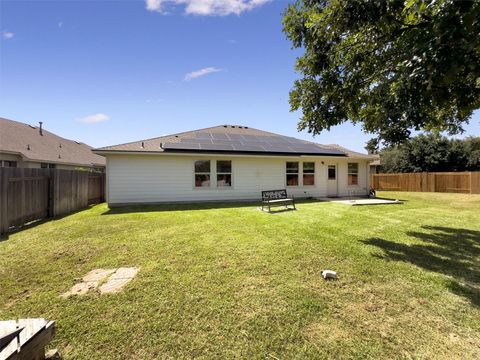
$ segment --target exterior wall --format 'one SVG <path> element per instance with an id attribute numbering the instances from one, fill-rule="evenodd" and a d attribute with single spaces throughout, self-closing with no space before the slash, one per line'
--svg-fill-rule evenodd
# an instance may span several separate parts
<path id="1" fill-rule="evenodd" d="M 29 168 L 41 168 L 41 162 L 25 161 L 21 161 L 19 162 L 18 163 L 18 167 Z M 55 168 L 57 169 L 68 170 L 89 169 L 91 168 L 76 166 L 78 165 L 59 164 L 55 164 Z"/>
<path id="2" fill-rule="evenodd" d="M 1 160 L 10 161 L 14 161 L 17 163 L 17 167 L 21 167 L 22 163 L 22 159 L 21 156 L 13 154 L 8 153 L 4 153 L 0 152 L 0 163 L 1 163 Z M 0 164 L 0 165 L 1 167 L 2 165 Z"/>
<path id="3" fill-rule="evenodd" d="M 1 153 L 0 151 L 0 160 L 4 160 L 13 161 L 21 162 L 22 158 L 18 155 L 7 153 Z"/>
<path id="4" fill-rule="evenodd" d="M 373 174 L 377 174 L 382 172 L 382 170 L 381 165 L 370 165 L 370 173 Z"/>
<path id="5" fill-rule="evenodd" d="M 281 157 L 199 156 L 161 155 L 135 155 L 107 155 L 107 200 L 110 205 L 116 205 L 134 203 L 187 202 L 204 201 L 247 200 L 260 200 L 262 190 L 281 189 L 286 188 L 288 193 L 297 197 L 327 197 L 327 164 L 337 164 L 337 172 L 339 195 L 362 195 L 367 194 L 368 184 L 368 161 L 344 158 L 322 157 Z M 310 162 L 315 162 L 315 186 L 286 186 L 286 177 L 285 170 L 287 161 Z M 195 160 L 211 160 L 211 186 L 207 188 L 196 188 L 194 182 L 194 164 Z M 227 188 L 216 188 L 216 164 L 215 160 L 232 160 L 232 186 Z M 347 174 L 348 162 L 359 162 L 359 186 L 347 186 Z M 300 170 L 299 179 L 302 178 L 300 163 Z"/>
<path id="6" fill-rule="evenodd" d="M 41 162 L 33 161 L 24 161 L 20 155 L 13 154 L 9 153 L 4 153 L 0 152 L 0 160 L 4 160 L 15 161 L 17 162 L 17 168 L 41 168 Z M 56 169 L 73 170 L 85 169 L 89 170 L 93 168 L 90 167 L 76 165 L 60 164 L 56 164 Z M 48 163 L 48 161 L 44 161 Z"/>
<path id="7" fill-rule="evenodd" d="M 36 162 L 31 162 L 25 161 L 18 167 L 31 168 L 41 168 L 41 164 Z"/>

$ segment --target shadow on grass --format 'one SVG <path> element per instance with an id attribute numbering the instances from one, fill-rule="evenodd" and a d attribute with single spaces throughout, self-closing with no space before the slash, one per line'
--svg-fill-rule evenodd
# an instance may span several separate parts
<path id="1" fill-rule="evenodd" d="M 32 221 L 23 225 L 11 228 L 7 233 L 0 235 L 0 242 L 8 240 L 10 235 L 23 231 L 30 229 L 43 224 L 60 220 L 66 217 L 89 209 L 93 206 L 99 205 L 97 204 L 92 204 L 85 208 L 78 209 L 69 213 L 60 215 L 53 217 L 49 217 Z"/>
<path id="2" fill-rule="evenodd" d="M 452 277 L 448 286 L 452 292 L 467 299 L 476 306 L 480 306 L 480 264 L 478 260 L 480 253 L 480 231 L 436 226 L 423 226 L 424 232 L 406 232 L 407 235 L 419 239 L 423 243 L 410 245 L 387 240 L 380 238 L 372 238 L 362 241 L 366 244 L 375 246 L 383 250 L 384 254 L 374 256 L 387 260 L 408 262 L 429 271 L 440 273 Z"/>
<path id="3" fill-rule="evenodd" d="M 192 203 L 161 204 L 143 205 L 134 205 L 113 207 L 102 213 L 102 215 L 113 215 L 134 213 L 153 212 L 178 211 L 204 210 L 219 209 L 241 208 L 246 207 L 251 207 L 256 209 L 261 208 L 261 200 L 256 201 L 230 202 L 214 202 Z M 322 202 L 318 200 L 301 199 L 303 200 L 295 200 L 296 204 L 301 204 L 317 202 Z"/>

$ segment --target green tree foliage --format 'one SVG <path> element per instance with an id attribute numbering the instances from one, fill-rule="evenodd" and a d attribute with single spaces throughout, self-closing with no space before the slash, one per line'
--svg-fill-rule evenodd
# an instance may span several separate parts
<path id="1" fill-rule="evenodd" d="M 381 150 L 380 155 L 382 172 L 394 173 L 399 172 L 433 172 L 456 171 L 480 171 L 480 137 L 470 137 L 464 140 L 450 140 L 445 137 L 431 134 L 423 135 L 423 134 L 413 138 L 402 144 L 394 146 Z"/>
<path id="2" fill-rule="evenodd" d="M 379 149 L 379 144 L 378 139 L 377 139 L 374 138 L 367 141 L 365 148 L 367 150 L 368 154 L 377 154 Z"/>
<path id="3" fill-rule="evenodd" d="M 463 123 L 468 122 L 474 110 L 480 107 L 480 1 L 432 0 L 427 1 L 415 0 L 298 0 L 295 4 L 289 5 L 283 19 L 284 31 L 294 47 L 303 49 L 305 54 L 297 59 L 296 69 L 301 75 L 290 94 L 291 111 L 301 110 L 302 114 L 298 128 L 316 134 L 347 121 L 361 124 L 364 131 L 373 134 L 387 144 L 399 143 L 408 138 L 411 130 L 446 131 L 451 134 L 461 132 Z"/>

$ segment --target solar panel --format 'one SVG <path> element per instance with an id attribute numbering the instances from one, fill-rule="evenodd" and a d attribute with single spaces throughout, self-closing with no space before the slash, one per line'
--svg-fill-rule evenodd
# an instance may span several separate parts
<path id="1" fill-rule="evenodd" d="M 187 138 L 183 138 L 179 140 L 181 141 L 179 142 L 184 143 L 188 143 L 205 144 L 212 144 L 212 141 L 214 140 L 205 139 Z"/>
<path id="2" fill-rule="evenodd" d="M 211 133 L 212 136 L 214 140 L 229 140 L 228 136 L 226 134 L 222 133 Z"/>
<path id="3" fill-rule="evenodd" d="M 280 152 L 278 153 L 285 152 L 293 152 L 293 150 L 289 147 L 274 145 L 264 145 L 266 151 L 273 152 Z"/>
<path id="4" fill-rule="evenodd" d="M 250 133 L 243 134 L 237 133 L 231 133 L 226 130 L 224 133 L 220 132 L 212 132 L 205 131 L 195 132 L 194 137 L 179 137 L 178 142 L 162 144 L 165 150 L 188 150 L 229 152 L 236 151 L 240 152 L 289 154 L 330 155 L 335 155 L 344 156 L 345 154 L 339 150 L 327 148 L 313 143 L 309 143 L 302 140 L 286 136 L 264 135 L 258 135 Z"/>
<path id="5" fill-rule="evenodd" d="M 265 142 L 241 142 L 241 145 L 250 146 L 256 146 L 261 145 L 261 146 L 265 145 L 269 145 Z"/>
<path id="6" fill-rule="evenodd" d="M 212 134 L 208 132 L 196 132 L 195 135 L 197 139 L 212 139 Z"/>
<path id="7" fill-rule="evenodd" d="M 195 150 L 200 150 L 200 146 L 199 144 L 185 143 L 166 143 L 161 146 L 165 149 L 176 149 Z"/>
<path id="8" fill-rule="evenodd" d="M 203 150 L 223 151 L 230 151 L 234 150 L 234 147 L 231 145 L 213 145 L 215 144 L 207 145 L 202 145 L 204 144 L 200 145 L 200 149 Z"/>
<path id="9" fill-rule="evenodd" d="M 243 143 L 242 141 L 238 140 L 212 140 L 212 143 L 218 145 L 242 145 Z"/>
<path id="10" fill-rule="evenodd" d="M 293 144 L 288 146 L 295 152 L 319 152 L 320 149 L 316 146 L 314 145 L 298 144 L 293 145 Z"/>
<path id="11" fill-rule="evenodd" d="M 243 141 L 245 140 L 242 135 L 238 134 L 228 134 L 229 138 L 232 140 L 239 140 Z"/>
<path id="12" fill-rule="evenodd" d="M 242 136 L 246 143 L 247 142 L 254 142 L 256 143 L 264 141 L 261 139 L 258 138 L 260 137 L 253 135 L 242 135 Z"/>
<path id="13" fill-rule="evenodd" d="M 284 144 L 286 145 L 292 143 L 290 142 L 285 139 L 272 138 L 265 141 L 268 143 L 275 144 Z"/>
<path id="14" fill-rule="evenodd" d="M 248 145 L 250 146 L 242 145 L 235 145 L 233 146 L 234 150 L 238 151 L 257 152 L 265 152 L 265 147 L 264 147 L 260 145 Z"/>

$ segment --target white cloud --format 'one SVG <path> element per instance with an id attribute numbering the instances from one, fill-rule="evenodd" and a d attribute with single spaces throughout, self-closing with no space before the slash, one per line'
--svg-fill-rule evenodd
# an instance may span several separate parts
<path id="1" fill-rule="evenodd" d="M 224 16 L 234 14 L 239 15 L 243 12 L 248 11 L 261 6 L 271 1 L 272 0 L 145 0 L 146 8 L 147 10 L 156 12 L 165 13 L 165 5 L 183 5 L 185 8 L 185 14 L 190 15 L 215 16 Z"/>
<path id="2" fill-rule="evenodd" d="M 185 81 L 189 81 L 209 74 L 223 71 L 223 70 L 218 68 L 212 67 L 208 67 L 195 71 L 191 72 L 186 74 L 184 78 Z"/>
<path id="3" fill-rule="evenodd" d="M 145 0 L 146 8 L 147 10 L 152 11 L 158 12 L 162 13 L 163 11 L 162 7 L 162 3 L 164 3 L 164 0 Z"/>
<path id="4" fill-rule="evenodd" d="M 89 115 L 78 120 L 81 122 L 89 124 L 96 123 L 97 123 L 109 120 L 111 118 L 107 115 L 102 113 L 96 113 L 98 114 Z"/>
<path id="5" fill-rule="evenodd" d="M 12 32 L 7 31 L 3 31 L 2 34 L 2 36 L 3 38 L 9 40 L 7 39 L 12 39 L 14 37 L 14 33 Z"/>

